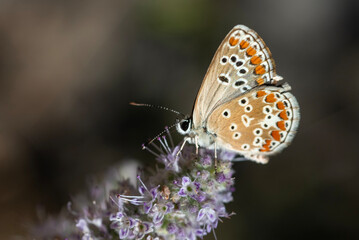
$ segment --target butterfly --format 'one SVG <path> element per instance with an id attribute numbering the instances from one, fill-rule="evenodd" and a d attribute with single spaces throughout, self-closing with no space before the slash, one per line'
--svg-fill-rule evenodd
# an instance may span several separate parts
<path id="1" fill-rule="evenodd" d="M 297 100 L 290 92 L 291 88 L 288 83 L 278 84 L 283 78 L 276 74 L 275 64 L 270 51 L 260 36 L 253 30 L 243 25 L 237 25 L 229 32 L 220 45 L 215 54 L 205 76 L 196 98 L 191 116 L 178 121 L 176 127 L 178 132 L 186 136 L 183 143 L 182 148 L 186 142 L 196 144 L 197 154 L 199 146 L 214 149 L 217 157 L 217 149 L 221 149 L 233 151 L 242 155 L 246 158 L 261 163 L 268 163 L 268 156 L 278 153 L 290 144 L 294 137 L 298 127 L 300 118 L 299 107 Z"/>

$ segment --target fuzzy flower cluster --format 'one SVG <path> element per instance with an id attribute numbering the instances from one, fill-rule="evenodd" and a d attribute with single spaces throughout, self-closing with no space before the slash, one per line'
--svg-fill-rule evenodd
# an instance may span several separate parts
<path id="1" fill-rule="evenodd" d="M 158 142 L 144 148 L 154 155 L 160 166 L 151 174 L 138 171 L 137 176 L 137 186 L 132 185 L 129 180 L 122 180 L 117 176 L 113 176 L 91 190 L 87 198 L 81 197 L 69 203 L 67 217 L 63 217 L 57 222 L 52 218 L 52 224 L 57 226 L 54 231 L 48 231 L 52 227 L 45 224 L 35 230 L 35 239 L 50 239 L 54 238 L 67 239 L 80 239 L 84 240 L 97 239 L 144 239 L 148 240 L 165 239 L 194 240 L 205 236 L 210 233 L 214 234 L 218 224 L 224 218 L 228 218 L 232 215 L 226 211 L 225 204 L 232 201 L 233 183 L 231 161 L 235 154 L 223 152 L 218 156 L 218 166 L 216 172 L 214 165 L 214 154 L 212 150 L 200 149 L 198 156 L 193 146 L 185 146 L 178 155 L 179 146 L 173 146 L 172 139 L 169 134 L 167 137 L 157 138 Z M 64 230 L 58 227 L 66 224 Z"/>

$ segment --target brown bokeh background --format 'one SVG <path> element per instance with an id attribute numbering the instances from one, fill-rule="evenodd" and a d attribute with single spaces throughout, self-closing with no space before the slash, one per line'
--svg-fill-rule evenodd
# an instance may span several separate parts
<path id="1" fill-rule="evenodd" d="M 235 201 L 228 205 L 228 209 L 238 214 L 220 225 L 217 231 L 218 239 L 351 239 L 358 238 L 359 166 L 358 128 L 359 118 L 359 67 L 358 0 L 296 0 L 190 1 L 118 1 L 114 0 L 94 1 L 0 1 L 0 231 L 0 240 L 23 234 L 29 222 L 36 220 L 36 209 L 42 205 L 49 213 L 56 214 L 72 196 L 86 187 L 86 178 L 92 175 L 99 176 L 120 159 L 137 158 L 153 166 L 152 156 L 140 150 L 141 143 L 160 132 L 164 126 L 173 123 L 175 118 L 171 113 L 130 107 L 127 102 L 136 101 L 168 106 L 185 113 L 190 113 L 196 93 L 216 48 L 230 29 L 237 24 L 244 24 L 256 30 L 264 39 L 271 50 L 276 61 L 278 71 L 292 87 L 301 107 L 302 118 L 298 134 L 291 146 L 264 166 L 249 162 L 235 163 L 236 186 Z"/>

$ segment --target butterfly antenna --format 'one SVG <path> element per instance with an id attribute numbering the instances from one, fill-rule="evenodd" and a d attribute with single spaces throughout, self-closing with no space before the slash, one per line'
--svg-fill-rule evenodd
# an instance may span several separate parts
<path id="1" fill-rule="evenodd" d="M 175 110 L 171 109 L 167 107 L 155 105 L 149 104 L 140 103 L 130 102 L 130 105 L 134 106 L 147 107 L 159 109 L 169 111 L 174 113 L 178 115 L 180 115 L 184 118 L 185 116 L 186 115 Z"/>
<path id="2" fill-rule="evenodd" d="M 165 130 L 164 130 L 157 135 L 149 141 L 146 143 L 142 145 L 142 150 L 145 150 L 148 145 L 152 143 L 152 142 L 160 137 L 164 134 L 166 133 L 175 126 L 176 126 L 177 123 L 174 124 L 170 126 L 165 128 Z M 172 139 L 171 140 L 172 142 Z"/>

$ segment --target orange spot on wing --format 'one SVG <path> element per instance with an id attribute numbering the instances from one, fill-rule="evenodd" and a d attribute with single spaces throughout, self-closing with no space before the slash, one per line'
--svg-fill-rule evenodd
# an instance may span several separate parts
<path id="1" fill-rule="evenodd" d="M 269 139 L 265 140 L 266 142 L 263 146 L 262 150 L 261 148 L 260 151 L 262 152 L 266 152 L 270 150 L 269 147 L 272 140 L 267 140 Z"/>
<path id="2" fill-rule="evenodd" d="M 264 67 L 262 65 L 258 65 L 255 69 L 255 74 L 260 75 L 264 74 L 266 72 Z"/>
<path id="3" fill-rule="evenodd" d="M 252 63 L 250 64 L 256 65 L 261 63 L 262 62 L 261 58 L 257 56 L 253 56 L 250 61 Z"/>
<path id="4" fill-rule="evenodd" d="M 271 136 L 272 136 L 274 140 L 279 141 L 280 141 L 280 131 L 272 131 Z"/>
<path id="5" fill-rule="evenodd" d="M 287 120 L 288 120 L 288 117 L 286 111 L 281 111 L 279 115 L 282 119 Z"/>
<path id="6" fill-rule="evenodd" d="M 284 121 L 281 121 L 277 122 L 277 124 L 278 128 L 284 131 L 286 130 L 285 123 Z"/>
<path id="7" fill-rule="evenodd" d="M 255 96 L 260 97 L 267 95 L 266 94 L 266 92 L 262 90 L 258 90 L 260 91 L 257 91 L 257 95 Z"/>
<path id="8" fill-rule="evenodd" d="M 277 101 L 277 100 L 274 95 L 273 93 L 272 93 L 268 95 L 265 100 L 267 103 L 272 103 L 276 101 Z"/>
<path id="9" fill-rule="evenodd" d="M 256 50 L 254 48 L 250 47 L 249 47 L 246 52 L 248 56 L 253 56 L 256 52 Z"/>
<path id="10" fill-rule="evenodd" d="M 240 48 L 243 49 L 247 48 L 249 45 L 249 43 L 247 41 L 243 40 L 240 42 Z"/>
<path id="11" fill-rule="evenodd" d="M 229 39 L 229 43 L 231 46 L 235 46 L 237 43 L 238 45 L 239 39 L 234 39 L 236 38 L 232 37 Z"/>
<path id="12" fill-rule="evenodd" d="M 263 78 L 259 78 L 255 81 L 259 84 L 257 85 L 260 85 L 264 84 L 264 79 Z"/>
<path id="13" fill-rule="evenodd" d="M 284 103 L 280 101 L 280 102 L 277 103 L 277 108 L 281 110 L 285 109 L 285 107 Z"/>

